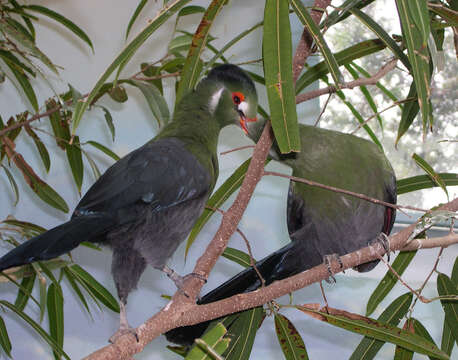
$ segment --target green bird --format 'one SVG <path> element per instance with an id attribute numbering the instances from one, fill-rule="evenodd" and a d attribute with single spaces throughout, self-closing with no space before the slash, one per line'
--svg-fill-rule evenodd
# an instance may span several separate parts
<path id="1" fill-rule="evenodd" d="M 257 95 L 253 82 L 240 67 L 227 64 L 215 68 L 191 91 L 178 104 L 172 121 L 163 128 L 157 136 L 115 163 L 98 179 L 82 198 L 69 221 L 31 239 L 12 250 L 0 259 L 0 271 L 12 267 L 57 257 L 70 251 L 84 241 L 110 246 L 113 253 L 112 272 L 120 303 L 120 328 L 110 340 L 115 341 L 118 336 L 133 331 L 128 324 L 125 307 L 129 293 L 136 287 L 140 277 L 147 265 L 164 272 L 180 287 L 183 279 L 165 264 L 186 237 L 203 210 L 207 200 L 215 185 L 218 175 L 217 143 L 220 130 L 227 125 L 237 124 L 247 133 L 247 122 L 256 120 L 257 106 Z"/>
<path id="2" fill-rule="evenodd" d="M 311 186 L 298 182 L 290 182 L 287 204 L 287 221 L 290 243 L 256 263 L 257 268 L 267 285 L 309 269 L 322 263 L 330 255 L 344 255 L 364 247 L 373 242 L 385 240 L 381 234 L 388 235 L 393 227 L 395 216 L 395 209 L 375 204 L 358 198 Z M 393 169 L 384 154 L 374 143 L 352 135 L 300 124 L 301 153 L 282 155 L 274 142 L 270 153 L 271 157 L 291 167 L 293 176 L 303 178 L 331 186 L 363 194 L 390 203 L 396 204 L 396 179 Z M 241 293 L 255 290 L 261 286 L 261 280 L 253 267 L 249 267 L 201 298 L 199 304 L 205 304 L 226 298 Z M 196 337 L 200 337 L 210 323 L 206 322 L 192 326 L 182 327 L 169 331 L 166 335 L 168 340 L 179 344 L 190 345 Z M 255 124 L 249 124 L 249 135 L 257 142 L 264 124 L 260 119 Z M 379 261 L 373 261 L 359 266 L 355 269 L 362 272 L 371 270 Z"/>

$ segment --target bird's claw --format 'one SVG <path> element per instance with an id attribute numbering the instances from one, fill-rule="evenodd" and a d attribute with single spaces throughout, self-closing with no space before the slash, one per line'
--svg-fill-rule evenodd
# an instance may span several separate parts
<path id="1" fill-rule="evenodd" d="M 125 335 L 129 334 L 135 337 L 136 341 L 139 342 L 138 334 L 137 333 L 135 328 L 130 327 L 124 328 L 120 327 L 109 339 L 109 342 L 112 344 L 116 343 L 117 340 L 121 337 Z"/>
<path id="2" fill-rule="evenodd" d="M 331 255 L 326 255 L 323 257 L 323 261 L 327 268 L 330 277 L 324 280 L 328 283 L 336 283 L 336 280 L 334 276 L 334 272 L 332 270 L 331 264 L 333 260 L 336 260 L 339 264 L 342 270 L 343 268 L 343 264 L 338 254 L 329 254 Z"/>
<path id="3" fill-rule="evenodd" d="M 369 243 L 369 245 L 372 245 L 378 243 L 383 247 L 387 256 L 387 261 L 390 262 L 390 242 L 388 237 L 385 233 L 381 232 L 376 238 Z"/>
<path id="4" fill-rule="evenodd" d="M 190 273 L 184 276 L 179 275 L 179 274 L 172 269 L 167 266 L 162 267 L 162 271 L 166 273 L 166 274 L 175 284 L 177 288 L 182 294 L 188 298 L 189 298 L 189 296 L 183 289 L 184 284 L 186 280 L 190 277 L 196 277 L 198 278 L 206 283 L 207 279 L 202 275 L 197 273 Z"/>

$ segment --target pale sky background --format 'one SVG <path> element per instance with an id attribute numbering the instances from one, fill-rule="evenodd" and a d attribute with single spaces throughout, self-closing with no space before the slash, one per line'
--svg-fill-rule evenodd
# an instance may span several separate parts
<path id="1" fill-rule="evenodd" d="M 60 78 L 53 78 L 57 91 L 65 91 L 69 82 L 83 94 L 91 89 L 97 79 L 123 47 L 125 30 L 137 2 L 98 0 L 63 1 L 45 0 L 38 3 L 65 15 L 84 29 L 94 43 L 95 54 L 64 30 L 50 21 L 43 19 L 37 29 L 38 46 L 57 64 L 63 67 Z M 111 109 L 116 128 L 116 141 L 112 143 L 101 111 L 95 110 L 86 115 L 79 129 L 81 141 L 96 140 L 115 150 L 119 155 L 123 155 L 143 144 L 156 134 L 157 128 L 143 97 L 134 89 L 129 89 L 129 101 L 123 105 L 106 98 L 101 102 Z M 286 243 L 285 205 L 287 180 L 267 176 L 258 186 L 240 226 L 250 241 L 255 257 L 259 259 Z M 108 310 L 100 311 L 92 305 L 93 320 L 86 314 L 73 294 L 65 294 L 65 351 L 75 360 L 101 347 L 118 327 L 118 315 Z M 335 328 L 289 310 L 282 313 L 291 318 L 302 335 L 311 359 L 348 358 L 362 337 Z M 337 285 L 324 285 L 331 306 L 363 314 L 368 296 L 386 270 L 382 264 L 370 273 L 360 274 L 350 271 L 343 275 L 337 275 Z M 21 185 L 21 200 L 15 208 L 11 206 L 12 195 L 6 177 L 0 175 L 0 220 L 11 214 L 21 220 L 30 221 L 45 227 L 52 227 L 67 220 L 68 216 L 45 205 L 25 186 Z M 171 294 L 176 290 L 173 284 L 165 275 L 147 268 L 140 282 L 139 289 L 130 295 L 127 309 L 131 325 L 137 326 L 167 303 L 159 294 Z M 222 11 L 211 32 L 219 45 L 261 20 L 264 2 L 233 0 Z M 32 146 L 22 139 L 18 141 L 18 151 L 31 161 L 38 174 L 59 192 L 73 210 L 79 199 L 62 153 L 53 158 L 50 173 L 45 174 Z M 14 359 L 50 359 L 52 355 L 48 347 L 19 319 L 7 312 L 4 316 L 12 342 Z M 111 256 L 110 251 L 96 252 L 82 247 L 73 251 L 74 260 L 97 278 L 115 295 L 114 285 L 110 274 Z M 140 62 L 160 59 L 165 53 L 175 21 L 171 20 L 144 45 L 124 71 L 126 77 L 137 72 Z M 170 265 L 181 274 L 190 272 L 197 257 L 217 229 L 220 220 L 217 215 L 206 227 L 192 247 L 186 265 L 183 260 L 184 244 L 176 252 Z M 255 343 L 252 359 L 278 359 L 280 349 L 273 330 L 273 320 L 270 316 L 265 321 Z M 435 341 L 440 344 L 443 317 L 439 302 L 427 305 L 418 304 L 414 315 L 430 330 Z M 260 58 L 262 33 L 258 30 L 250 36 L 251 42 L 231 49 L 226 55 L 233 63 Z M 414 263 L 425 265 L 412 267 L 405 273 L 405 277 L 414 288 L 419 287 L 420 282 L 431 269 L 437 250 L 418 253 Z M 18 100 L 17 94 L 7 82 L 1 85 L 0 113 L 4 119 L 27 108 L 27 104 Z M 164 337 L 159 337 L 135 359 L 179 359 L 165 347 L 167 343 Z M 220 157 L 220 173 L 219 184 L 243 161 L 250 155 L 251 150 L 245 150 Z M 241 269 L 236 265 L 222 258 L 204 289 L 204 293 Z M 223 130 L 219 143 L 220 151 L 251 143 L 236 126 Z M 321 302 L 320 287 L 316 284 L 294 294 L 295 303 Z M 162 2 L 156 1 L 148 4 L 131 33 L 136 34 L 148 20 L 154 17 Z M 456 247 L 446 250 L 439 266 L 440 271 L 450 273 L 457 251 Z M 301 122 L 313 122 L 319 112 L 319 105 L 316 101 L 301 110 Z M 407 291 L 398 285 L 377 310 L 376 316 L 396 297 Z M 14 301 L 16 289 L 13 285 L 2 284 L 2 298 Z M 83 192 L 93 184 L 94 180 L 89 166 L 85 173 Z M 385 345 L 380 353 L 379 360 L 392 358 L 393 346 Z M 88 148 L 104 169 L 113 162 Z M 40 103 L 53 94 L 48 87 L 41 86 L 38 94 Z M 435 282 L 431 281 L 424 291 L 425 297 L 435 296 Z M 235 234 L 229 245 L 246 250 L 239 237 Z M 445 202 L 443 194 L 438 192 L 430 198 L 433 203 Z M 38 315 L 37 308 L 30 304 L 27 311 L 35 319 Z M 287 173 L 287 167 L 272 163 L 271 168 Z M 393 1 L 387 1 L 385 13 L 394 12 Z M 52 138 L 40 135 L 51 148 L 56 145 Z M 184 22 L 190 24 L 199 20 L 199 15 L 188 17 Z M 293 32 L 297 39 L 302 31 L 296 22 Z M 169 90 L 167 98 L 170 108 L 174 101 Z M 261 102 L 265 103 L 264 90 L 259 88 Z M 197 4 L 207 5 L 209 1 L 198 1 Z M 287 297 L 278 301 L 288 303 Z M 250 68 L 259 70 L 259 64 Z M 456 186 L 450 196 L 457 193 Z M 416 355 L 416 359 L 426 358 Z M 42 325 L 46 326 L 46 317 Z"/>

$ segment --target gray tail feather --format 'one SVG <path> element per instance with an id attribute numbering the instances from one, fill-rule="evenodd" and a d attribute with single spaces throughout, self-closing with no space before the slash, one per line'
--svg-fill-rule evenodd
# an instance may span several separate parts
<path id="1" fill-rule="evenodd" d="M 112 218 L 104 214 L 91 214 L 72 218 L 67 222 L 37 236 L 18 246 L 14 249 L 0 258 L 0 271 L 16 266 L 28 264 L 36 261 L 52 259 L 70 251 L 79 245 L 83 241 L 95 242 L 99 241 L 101 236 L 113 226 L 113 222 Z"/>

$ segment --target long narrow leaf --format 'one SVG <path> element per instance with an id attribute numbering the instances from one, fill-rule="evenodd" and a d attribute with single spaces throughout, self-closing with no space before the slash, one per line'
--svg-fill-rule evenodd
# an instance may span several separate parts
<path id="1" fill-rule="evenodd" d="M 5 323 L 2 317 L 0 315 L 0 345 L 3 350 L 7 356 L 11 358 L 11 353 L 12 347 L 7 330 Z"/>
<path id="2" fill-rule="evenodd" d="M 74 23 L 70 20 L 58 13 L 52 10 L 47 7 L 45 7 L 38 5 L 29 5 L 24 7 L 24 9 L 39 13 L 48 17 L 56 21 L 61 24 L 65 27 L 72 32 L 82 40 L 90 47 L 93 52 L 94 50 L 93 45 L 90 39 L 84 31 Z"/>
<path id="3" fill-rule="evenodd" d="M 287 1 L 277 0 L 267 0 L 265 4 L 264 19 L 263 49 L 264 73 L 271 116 L 272 127 L 281 153 L 299 152 L 301 148 L 294 93 L 295 95 L 292 74 L 292 48 L 291 33 L 289 17 L 289 5 Z"/>
<path id="4" fill-rule="evenodd" d="M 398 278 L 394 274 L 392 271 L 388 270 L 371 295 L 368 301 L 366 309 L 366 316 L 370 316 L 377 307 L 383 300 L 391 290 L 397 282 Z M 416 251 L 410 251 L 406 252 L 400 252 L 396 257 L 391 267 L 401 276 L 410 263 L 413 259 L 416 254 Z"/>
<path id="5" fill-rule="evenodd" d="M 446 194 L 448 199 L 448 192 L 444 181 L 425 160 L 418 155 L 414 153 L 412 157 L 418 166 L 422 168 L 431 178 L 435 183 L 443 189 Z"/>
<path id="6" fill-rule="evenodd" d="M 234 248 L 228 247 L 227 247 L 223 253 L 222 256 L 244 267 L 248 267 L 251 266 L 251 261 L 250 256 L 246 253 L 240 250 Z"/>
<path id="7" fill-rule="evenodd" d="M 55 283 L 51 283 L 48 288 L 47 300 L 47 304 L 49 327 L 51 336 L 59 347 L 63 349 L 64 337 L 64 324 L 63 301 L 64 301 L 61 287 L 56 285 Z M 59 352 L 54 351 L 54 355 L 55 359 L 60 359 L 60 355 Z"/>
<path id="8" fill-rule="evenodd" d="M 202 18 L 202 19 L 193 37 L 191 46 L 188 53 L 181 75 L 181 77 L 176 94 L 176 104 L 178 104 L 184 94 L 194 87 L 198 80 L 202 68 L 201 55 L 206 46 L 209 35 L 209 32 L 214 20 L 226 2 L 225 0 L 213 0 L 208 7 Z"/>
<path id="9" fill-rule="evenodd" d="M 38 335 L 50 345 L 52 349 L 63 356 L 67 359 L 70 360 L 70 358 L 59 346 L 52 337 L 49 336 L 43 328 L 25 313 L 16 308 L 14 305 L 5 300 L 0 300 L 0 305 L 5 306 L 19 316 L 31 326 Z"/>
<path id="10" fill-rule="evenodd" d="M 66 149 L 67 159 L 70 166 L 73 177 L 79 193 L 81 193 L 82 182 L 83 182 L 84 169 L 81 150 L 80 145 L 79 137 L 75 136 L 73 140 L 72 144 L 66 144 Z"/>
<path id="11" fill-rule="evenodd" d="M 456 342 L 458 342 L 458 305 L 457 301 L 441 299 L 441 303 L 445 314 L 445 319 Z M 444 274 L 439 273 L 437 279 L 437 289 L 440 296 L 458 296 L 458 289 L 456 285 L 451 281 L 449 277 Z"/>
<path id="12" fill-rule="evenodd" d="M 108 148 L 105 146 L 95 141 L 90 140 L 87 143 L 106 154 L 107 155 L 116 161 L 120 160 L 120 157 Z"/>
<path id="13" fill-rule="evenodd" d="M 275 326 L 277 337 L 286 360 L 308 360 L 309 358 L 305 346 L 304 342 L 301 336 L 289 319 L 282 315 L 278 313 L 275 316 Z"/>
<path id="14" fill-rule="evenodd" d="M 32 139 L 34 142 L 39 154 L 44 166 L 45 166 L 46 172 L 49 172 L 50 166 L 50 164 L 51 166 L 49 153 L 47 149 L 43 143 L 38 135 L 34 132 L 30 126 L 25 126 L 25 129 L 27 133 Z"/>
<path id="15" fill-rule="evenodd" d="M 343 77 L 339 69 L 339 66 L 334 56 L 328 46 L 318 26 L 313 19 L 305 7 L 300 0 L 291 0 L 292 7 L 299 19 L 302 23 L 307 28 L 309 32 L 312 36 L 316 44 L 320 50 L 329 71 L 333 77 L 335 86 L 339 89 L 339 83 L 342 81 Z"/>
<path id="16" fill-rule="evenodd" d="M 19 200 L 19 191 L 18 186 L 13 176 L 8 168 L 2 164 L 0 164 L 0 168 L 1 166 L 4 170 L 12 189 L 14 194 L 15 198 L 13 205 L 16 206 Z"/>
<path id="17" fill-rule="evenodd" d="M 127 39 L 129 35 L 131 29 L 134 23 L 138 17 L 140 13 L 146 4 L 148 0 L 141 0 L 137 6 L 134 12 L 134 13 L 130 19 L 127 27 L 126 32 L 125 38 Z"/>
<path id="18" fill-rule="evenodd" d="M 74 134 L 86 109 L 98 93 L 101 88 L 110 75 L 122 64 L 126 64 L 131 58 L 142 44 L 167 20 L 172 16 L 183 6 L 191 0 L 175 0 L 169 2 L 148 25 L 145 29 L 138 34 L 124 49 L 107 68 L 96 83 L 88 95 L 86 101 L 78 102 L 73 113 L 72 124 L 72 133 Z"/>

